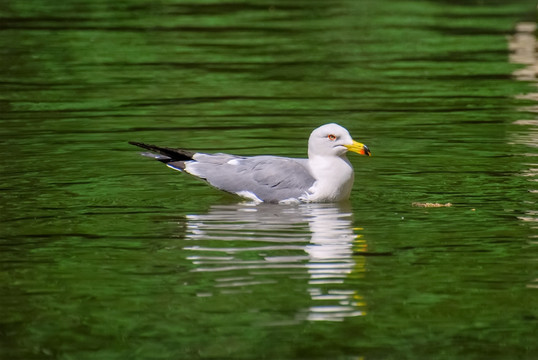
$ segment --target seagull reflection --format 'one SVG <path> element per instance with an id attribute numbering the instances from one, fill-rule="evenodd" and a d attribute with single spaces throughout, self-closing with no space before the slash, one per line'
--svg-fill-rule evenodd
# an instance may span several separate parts
<path id="1" fill-rule="evenodd" d="M 299 313 L 298 317 L 309 320 L 337 321 L 352 316 L 365 315 L 365 303 L 355 289 L 346 284 L 346 280 L 359 278 L 364 275 L 364 257 L 354 257 L 352 253 L 366 250 L 366 242 L 355 232 L 361 229 L 352 229 L 352 214 L 349 206 L 330 204 L 303 204 L 291 206 L 264 204 L 252 206 L 246 204 L 214 205 L 207 214 L 187 215 L 186 240 L 194 240 L 193 244 L 185 247 L 190 253 L 188 257 L 196 266 L 193 271 L 218 273 L 215 289 L 223 293 L 253 292 L 257 285 L 272 286 L 280 291 L 287 289 L 294 291 L 305 286 L 311 298 L 310 306 Z M 206 293 L 198 296 L 212 296 Z"/>

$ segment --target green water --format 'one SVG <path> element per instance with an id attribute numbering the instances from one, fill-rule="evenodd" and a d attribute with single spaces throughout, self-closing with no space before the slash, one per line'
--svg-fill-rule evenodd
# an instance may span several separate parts
<path id="1" fill-rule="evenodd" d="M 538 338 L 537 130 L 535 80 L 520 73 L 533 65 L 534 32 L 516 29 L 536 19 L 533 1 L 282 1 L 79 1 L 7 1 L 0 6 L 0 359 L 538 359 Z M 338 122 L 372 150 L 374 157 L 349 156 L 357 174 L 351 201 L 344 204 L 307 204 L 299 206 L 250 205 L 140 156 L 129 140 L 208 151 L 305 156 L 309 131 L 326 122 Z M 418 207 L 412 203 L 451 203 L 450 207 Z"/>

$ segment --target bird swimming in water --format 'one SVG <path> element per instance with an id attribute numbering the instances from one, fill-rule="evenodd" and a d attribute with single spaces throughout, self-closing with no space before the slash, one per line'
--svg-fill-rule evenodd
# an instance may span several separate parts
<path id="1" fill-rule="evenodd" d="M 258 202 L 284 203 L 299 202 L 337 202 L 349 199 L 354 180 L 354 169 L 345 155 L 349 151 L 368 156 L 372 154 L 367 146 L 352 139 L 348 131 L 338 124 L 330 123 L 317 128 L 311 133 L 308 143 L 308 158 L 292 158 L 268 155 L 254 156 L 242 156 L 220 153 L 207 153 L 195 152 L 182 149 L 164 147 L 137 142 L 128 143 L 156 153 L 142 153 L 142 155 L 150 157 L 164 163 L 170 168 L 184 172 L 201 179 L 218 189 Z"/>

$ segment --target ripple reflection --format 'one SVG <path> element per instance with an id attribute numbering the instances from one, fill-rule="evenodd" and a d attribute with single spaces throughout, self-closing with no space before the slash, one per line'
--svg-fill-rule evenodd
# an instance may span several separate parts
<path id="1" fill-rule="evenodd" d="M 365 257 L 354 257 L 352 253 L 365 251 L 367 244 L 352 226 L 352 214 L 349 206 L 329 204 L 305 204 L 290 206 L 263 204 L 252 206 L 247 204 L 213 205 L 208 214 L 187 215 L 186 238 L 194 243 L 183 248 L 191 253 L 188 257 L 196 266 L 193 271 L 217 273 L 214 289 L 223 293 L 253 292 L 257 285 L 271 286 L 278 292 L 288 288 L 274 285 L 292 282 L 292 290 L 306 288 L 311 300 L 308 308 L 299 311 L 298 318 L 314 321 L 339 321 L 347 317 L 365 315 L 365 302 L 356 290 L 346 285 L 346 280 L 363 277 L 365 270 Z M 212 296 L 205 293 L 198 296 Z"/>
<path id="2" fill-rule="evenodd" d="M 521 22 L 516 25 L 516 31 L 514 35 L 509 38 L 509 47 L 511 51 L 509 60 L 512 63 L 524 65 L 525 66 L 514 71 L 513 76 L 518 80 L 531 82 L 537 85 L 538 71 L 538 41 L 536 37 L 536 31 L 537 27 L 536 23 L 530 22 Z M 518 127 L 510 133 L 510 137 L 509 144 L 513 144 L 521 146 L 525 149 L 522 155 L 529 160 L 525 161 L 526 168 L 521 171 L 520 175 L 527 178 L 532 184 L 531 188 L 527 191 L 534 194 L 538 193 L 535 186 L 538 179 L 538 163 L 536 160 L 538 155 L 536 151 L 538 147 L 538 119 L 534 118 L 530 119 L 519 119 L 513 123 Z M 538 212 L 533 209 L 525 211 L 525 215 L 517 217 L 522 221 L 534 223 L 538 222 Z M 519 98 L 538 102 L 538 93 L 533 92 L 517 96 Z M 526 113 L 534 114 L 538 113 L 538 105 L 533 105 L 520 109 Z M 529 205 L 535 206 L 535 199 L 528 199 Z M 532 228 L 536 229 L 535 224 Z"/>

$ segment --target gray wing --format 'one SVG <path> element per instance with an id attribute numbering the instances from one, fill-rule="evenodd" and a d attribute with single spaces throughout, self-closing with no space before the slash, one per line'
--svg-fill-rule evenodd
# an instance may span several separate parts
<path id="1" fill-rule="evenodd" d="M 242 157 L 224 154 L 204 154 L 198 153 L 193 156 L 193 161 L 186 161 L 184 171 L 203 179 L 216 188 L 232 193 L 243 195 L 249 193 L 266 202 L 277 202 L 283 200 L 295 198 L 296 199 L 305 194 L 315 181 L 308 169 L 306 159 L 296 159 L 272 156 Z"/>

